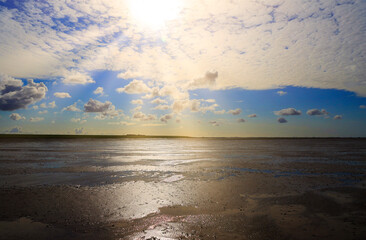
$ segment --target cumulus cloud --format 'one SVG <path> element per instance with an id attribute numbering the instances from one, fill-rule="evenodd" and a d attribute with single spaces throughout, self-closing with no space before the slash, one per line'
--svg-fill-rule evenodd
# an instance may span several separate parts
<path id="1" fill-rule="evenodd" d="M 84 105 L 84 112 L 91 112 L 96 113 L 105 112 L 109 109 L 112 104 L 110 101 L 105 101 L 107 102 L 103 103 L 97 100 L 90 98 L 88 102 Z"/>
<path id="2" fill-rule="evenodd" d="M 37 112 L 40 114 L 45 114 L 49 112 L 46 110 L 41 111 Z"/>
<path id="3" fill-rule="evenodd" d="M 157 99 L 152 100 L 151 103 L 160 105 L 161 104 L 166 104 L 167 102 L 168 101 L 159 98 L 155 98 Z"/>
<path id="4" fill-rule="evenodd" d="M 227 111 L 229 112 L 228 113 L 232 114 L 233 115 L 237 115 L 241 114 L 242 110 L 239 108 L 236 109 Z"/>
<path id="5" fill-rule="evenodd" d="M 28 80 L 27 85 L 23 86 L 23 81 L 8 76 L 0 73 L 0 110 L 9 111 L 25 108 L 29 105 L 37 102 L 44 98 L 48 89 L 43 83 L 35 83 L 32 79 Z"/>
<path id="6" fill-rule="evenodd" d="M 85 85 L 89 83 L 95 83 L 95 82 L 89 75 L 82 73 L 74 71 L 72 71 L 66 74 L 66 76 L 62 80 L 64 84 L 69 85 Z"/>
<path id="7" fill-rule="evenodd" d="M 306 112 L 307 114 L 307 115 L 311 116 L 320 115 L 328 115 L 328 112 L 324 109 L 320 110 L 316 109 L 311 109 Z"/>
<path id="8" fill-rule="evenodd" d="M 258 116 L 255 114 L 251 114 L 247 116 L 250 118 L 256 118 Z"/>
<path id="9" fill-rule="evenodd" d="M 97 95 L 100 94 L 98 95 L 103 95 L 104 94 L 104 90 L 103 87 L 97 87 L 97 89 L 92 92 Z"/>
<path id="10" fill-rule="evenodd" d="M 294 108 L 286 108 L 288 109 L 283 109 L 278 111 L 274 111 L 275 116 L 276 115 L 283 116 L 298 115 L 301 115 L 301 111 L 297 110 Z"/>
<path id="11" fill-rule="evenodd" d="M 100 114 L 96 116 L 96 119 L 100 119 L 111 118 L 119 116 L 122 112 L 122 110 L 116 110 L 114 105 L 109 101 L 105 101 L 104 103 L 94 99 L 90 98 L 88 102 L 84 105 L 84 112 L 93 113 L 98 113 Z"/>
<path id="12" fill-rule="evenodd" d="M 207 71 L 204 77 L 196 79 L 195 79 L 189 84 L 188 88 L 192 89 L 205 88 L 209 88 L 215 86 L 216 80 L 218 76 L 218 72 L 216 71 Z"/>
<path id="13" fill-rule="evenodd" d="M 287 123 L 287 120 L 285 118 L 281 117 L 276 120 L 280 123 Z"/>
<path id="14" fill-rule="evenodd" d="M 343 116 L 341 115 L 335 115 L 333 119 L 335 120 L 339 120 L 343 118 Z"/>
<path id="15" fill-rule="evenodd" d="M 21 114 L 15 113 L 13 113 L 9 115 L 9 118 L 16 121 L 21 120 L 27 119 L 25 117 L 20 115 Z"/>
<path id="16" fill-rule="evenodd" d="M 281 96 L 285 95 L 288 93 L 284 91 L 277 91 L 277 94 Z"/>
<path id="17" fill-rule="evenodd" d="M 151 92 L 151 90 L 143 81 L 134 79 L 136 80 L 134 80 L 132 81 L 124 87 L 122 88 L 117 88 L 116 92 L 120 93 L 124 92 L 128 94 L 145 94 Z"/>
<path id="18" fill-rule="evenodd" d="M 133 100 L 132 99 L 131 104 L 139 105 L 143 105 L 143 100 L 139 99 L 135 99 L 137 100 Z"/>
<path id="19" fill-rule="evenodd" d="M 39 122 L 44 120 L 44 118 L 42 117 L 30 117 L 29 121 L 30 119 L 30 122 Z"/>
<path id="20" fill-rule="evenodd" d="M 81 112 L 81 111 L 77 106 L 76 107 L 77 103 L 76 101 L 75 103 L 71 105 L 64 108 L 63 109 L 62 111 L 68 111 L 77 112 Z"/>
<path id="21" fill-rule="evenodd" d="M 240 123 L 244 123 L 245 121 L 245 119 L 241 118 L 236 120 L 238 121 L 236 122 Z"/>
<path id="22" fill-rule="evenodd" d="M 87 122 L 87 120 L 79 118 L 71 118 L 70 121 L 74 123 L 78 123 L 82 124 Z"/>
<path id="23" fill-rule="evenodd" d="M 133 114 L 133 118 L 141 121 L 152 121 L 157 119 L 156 115 L 150 114 L 145 114 L 141 112 L 136 112 Z"/>
<path id="24" fill-rule="evenodd" d="M 70 94 L 66 92 L 57 92 L 53 94 L 55 95 L 54 96 L 58 98 L 71 98 Z"/>
<path id="25" fill-rule="evenodd" d="M 167 115 L 163 115 L 160 119 L 160 121 L 164 122 L 165 123 L 169 122 L 167 121 L 171 119 L 172 119 L 173 116 L 170 114 L 165 114 Z"/>

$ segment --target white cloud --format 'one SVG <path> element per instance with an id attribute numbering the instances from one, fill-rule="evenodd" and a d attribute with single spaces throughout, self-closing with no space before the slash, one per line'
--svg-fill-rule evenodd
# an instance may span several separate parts
<path id="1" fill-rule="evenodd" d="M 29 105 L 37 102 L 44 98 L 47 91 L 47 87 L 42 83 L 35 83 L 32 79 L 28 80 L 27 85 L 23 86 L 23 81 L 8 76 L 0 73 L 0 110 L 9 111 L 25 108 Z"/>
<path id="2" fill-rule="evenodd" d="M 281 117 L 276 120 L 280 123 L 287 123 L 287 120 L 285 118 Z"/>
<path id="3" fill-rule="evenodd" d="M 258 116 L 255 114 L 251 114 L 247 116 L 250 118 L 256 118 Z"/>
<path id="4" fill-rule="evenodd" d="M 297 110 L 294 108 L 286 108 L 288 109 L 283 109 L 278 111 L 274 111 L 274 114 L 282 116 L 298 115 L 301 115 L 301 111 Z"/>
<path id="5" fill-rule="evenodd" d="M 333 119 L 338 120 L 342 119 L 344 117 L 341 115 L 335 115 Z"/>
<path id="6" fill-rule="evenodd" d="M 324 109 L 320 110 L 316 109 L 310 109 L 305 113 L 308 113 L 306 114 L 310 116 L 321 115 L 328 115 L 328 112 Z"/>
<path id="7" fill-rule="evenodd" d="M 43 108 L 55 108 L 56 106 L 55 101 L 49 103 L 48 104 L 44 103 L 40 104 L 40 107 Z"/>
<path id="8" fill-rule="evenodd" d="M 63 80 L 62 80 L 64 84 L 71 85 L 79 85 L 77 84 L 84 85 L 90 83 L 95 83 L 95 82 L 89 75 L 82 73 L 74 71 L 71 71 L 64 76 Z"/>
<path id="9" fill-rule="evenodd" d="M 80 112 L 82 111 L 78 108 L 77 108 L 76 104 L 77 106 L 77 102 L 75 102 L 75 103 L 71 105 L 64 108 L 63 109 L 62 111 L 71 111 L 76 112 Z"/>
<path id="10" fill-rule="evenodd" d="M 44 111 L 39 111 L 38 114 L 45 114 L 49 112 L 46 110 L 42 110 Z"/>
<path id="11" fill-rule="evenodd" d="M 42 117 L 30 117 L 29 121 L 30 119 L 30 122 L 37 122 L 42 121 L 45 119 Z"/>
<path id="12" fill-rule="evenodd" d="M 66 92 L 57 92 L 53 94 L 55 95 L 54 96 L 58 98 L 71 98 L 70 94 Z"/>
<path id="13" fill-rule="evenodd" d="M 131 104 L 139 105 L 143 105 L 143 100 L 139 99 L 135 99 L 137 100 L 133 100 L 132 99 Z"/>
<path id="14" fill-rule="evenodd" d="M 288 93 L 284 91 L 277 91 L 277 94 L 281 96 L 285 95 Z"/>
<path id="15" fill-rule="evenodd" d="M 103 87 L 97 87 L 97 89 L 92 92 L 97 95 L 97 94 L 102 95 L 104 94 L 104 90 Z"/>
<path id="16" fill-rule="evenodd" d="M 150 102 L 151 103 L 160 105 L 161 104 L 166 104 L 167 102 L 168 101 L 158 98 L 155 99 Z"/>
<path id="17" fill-rule="evenodd" d="M 141 94 L 148 93 L 152 90 L 142 81 L 140 80 L 134 80 L 132 81 L 124 87 L 122 88 L 117 88 L 116 92 L 120 93 L 124 92 L 128 94 Z"/>
<path id="18" fill-rule="evenodd" d="M 26 118 L 25 117 L 20 115 L 21 114 L 15 113 L 13 113 L 9 115 L 9 118 L 16 121 L 21 120 L 25 120 Z"/>
<path id="19" fill-rule="evenodd" d="M 239 108 L 236 109 L 227 111 L 229 112 L 228 113 L 232 114 L 233 115 L 237 115 L 241 114 L 242 110 Z"/>
<path id="20" fill-rule="evenodd" d="M 157 119 L 156 115 L 150 114 L 145 114 L 141 112 L 136 112 L 133 114 L 133 118 L 141 121 L 152 121 Z"/>

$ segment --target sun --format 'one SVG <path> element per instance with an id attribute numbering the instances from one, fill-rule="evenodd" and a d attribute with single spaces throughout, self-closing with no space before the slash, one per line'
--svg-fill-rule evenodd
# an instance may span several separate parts
<path id="1" fill-rule="evenodd" d="M 136 22 L 139 25 L 150 28 L 154 30 L 158 30 L 166 26 L 166 22 L 177 18 L 181 9 L 181 0 L 129 0 L 129 9 L 131 16 Z"/>

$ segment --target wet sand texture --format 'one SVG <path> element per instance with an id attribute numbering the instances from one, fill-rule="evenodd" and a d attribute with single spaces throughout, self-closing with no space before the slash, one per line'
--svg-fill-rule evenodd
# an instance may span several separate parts
<path id="1" fill-rule="evenodd" d="M 341 139 L 261 140 L 185 139 L 156 139 L 108 140 L 92 139 L 83 141 L 61 140 L 44 141 L 27 139 L 23 141 L 1 140 L 0 172 L 0 239 L 366 239 L 366 148 L 364 140 Z"/>

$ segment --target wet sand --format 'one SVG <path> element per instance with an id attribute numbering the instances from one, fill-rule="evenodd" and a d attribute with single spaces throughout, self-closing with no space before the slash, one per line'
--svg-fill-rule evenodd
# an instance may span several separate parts
<path id="1" fill-rule="evenodd" d="M 51 168 L 56 160 L 42 161 L 47 158 L 34 158 L 38 167 L 29 166 L 30 158 L 18 158 L 17 166 L 6 163 L 7 159 L 2 158 L 0 198 L 0 239 L 366 239 L 366 166 L 365 141 L 345 140 L 312 142 L 290 141 L 278 143 L 270 142 L 232 142 L 218 150 L 220 156 L 212 155 L 213 150 L 224 142 L 204 142 L 188 159 L 183 159 L 198 143 L 193 140 L 168 140 L 158 142 L 173 146 L 169 156 L 155 152 L 159 147 L 152 142 L 132 142 L 131 146 L 137 144 L 152 144 L 148 152 L 135 154 L 137 158 L 126 163 L 127 156 L 120 165 L 111 160 L 111 156 L 104 158 L 102 162 L 109 161 L 106 165 L 97 165 L 98 161 L 79 164 L 72 163 Z M 10 146 L 1 148 L 4 156 L 9 153 Z M 37 143 L 36 153 L 46 143 Z M 285 150 L 279 146 L 284 145 L 288 146 Z M 176 149 L 179 145 L 187 148 Z M 55 153 L 46 153 L 49 157 Z M 309 146 L 304 148 L 304 142 Z"/>

